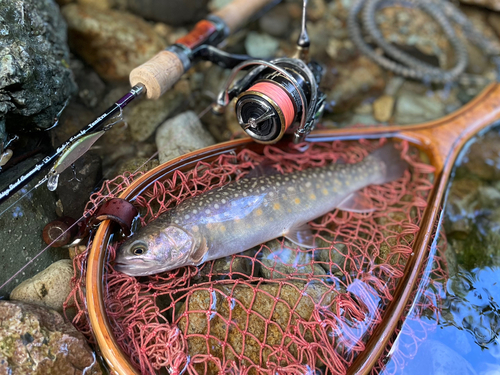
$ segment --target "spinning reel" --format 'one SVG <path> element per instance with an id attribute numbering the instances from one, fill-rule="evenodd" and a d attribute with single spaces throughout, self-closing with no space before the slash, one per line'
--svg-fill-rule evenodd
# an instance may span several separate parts
<path id="1" fill-rule="evenodd" d="M 293 133 L 293 142 L 301 143 L 321 118 L 324 110 L 325 96 L 319 89 L 319 85 L 322 75 L 322 68 L 318 63 L 308 61 L 308 52 L 310 43 L 306 27 L 306 9 L 307 1 L 303 1 L 302 28 L 297 44 L 297 54 L 291 58 L 279 58 L 268 61 L 250 59 L 236 65 L 219 95 L 213 109 L 213 113 L 222 114 L 231 101 L 236 98 L 235 110 L 238 121 L 243 130 L 257 142 L 266 144 L 278 142 L 287 133 Z M 240 71 L 245 69 L 251 69 L 246 75 L 235 82 L 236 77 Z"/>

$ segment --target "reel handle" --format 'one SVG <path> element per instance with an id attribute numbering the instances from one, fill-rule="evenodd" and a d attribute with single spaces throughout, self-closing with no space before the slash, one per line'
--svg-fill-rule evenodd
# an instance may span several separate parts
<path id="1" fill-rule="evenodd" d="M 132 70 L 129 77 L 131 85 L 134 86 L 141 84 L 146 88 L 146 97 L 149 99 L 157 99 L 175 84 L 189 67 L 190 63 L 188 58 L 177 53 L 178 49 L 170 47 L 160 52 L 148 61 Z M 232 33 L 244 24 L 255 14 L 265 6 L 271 4 L 275 0 L 233 0 L 233 1 L 210 16 L 221 21 L 222 21 L 226 33 Z M 218 31 L 216 25 L 206 20 L 201 20 L 189 34 L 179 39 L 174 46 L 184 47 L 189 51 L 200 45 L 207 42 L 210 37 Z"/>

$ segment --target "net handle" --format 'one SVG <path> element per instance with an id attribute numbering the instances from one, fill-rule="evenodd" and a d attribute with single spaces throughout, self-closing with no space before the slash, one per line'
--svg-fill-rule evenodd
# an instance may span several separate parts
<path id="1" fill-rule="evenodd" d="M 401 318 L 424 262 L 427 249 L 432 239 L 430 235 L 440 212 L 440 207 L 454 163 L 464 144 L 479 132 L 489 127 L 496 121 L 500 120 L 500 83 L 487 86 L 478 97 L 454 113 L 438 120 L 416 125 L 327 130 L 315 131 L 307 138 L 311 141 L 323 142 L 338 139 L 352 139 L 390 137 L 408 140 L 427 153 L 437 171 L 435 184 L 429 198 L 429 204 L 424 213 L 420 229 L 415 242 L 414 253 L 406 266 L 405 273 L 397 288 L 393 299 L 384 314 L 384 320 L 376 329 L 366 344 L 366 348 L 348 370 L 348 374 L 368 374 L 381 355 Z M 102 354 L 112 371 L 120 375 L 139 375 L 118 345 L 113 335 L 106 313 L 103 296 L 103 272 L 107 246 L 111 232 L 111 222 L 105 219 L 100 225 L 93 241 L 88 260 L 86 283 L 87 287 L 86 296 L 90 323 Z M 168 178 L 176 169 L 187 170 L 191 168 L 200 160 L 214 160 L 218 155 L 246 148 L 258 153 L 262 151 L 264 146 L 254 142 L 248 138 L 244 138 L 211 146 L 174 159 L 151 170 L 133 182 L 119 197 L 128 200 L 133 199 L 158 179 Z M 278 147 L 286 147 L 290 140 L 283 140 L 278 143 Z"/>

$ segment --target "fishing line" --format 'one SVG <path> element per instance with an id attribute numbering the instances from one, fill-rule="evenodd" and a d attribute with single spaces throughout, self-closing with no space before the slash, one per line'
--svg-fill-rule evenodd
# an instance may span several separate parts
<path id="1" fill-rule="evenodd" d="M 65 234 L 70 231 L 76 225 L 83 220 L 86 219 L 88 214 L 96 208 L 94 204 L 94 207 L 90 210 L 85 213 L 77 220 L 49 244 L 31 259 L 12 276 L 5 282 L 0 286 L 0 291 L 32 263 L 41 255 Z M 44 183 L 48 179 L 46 175 L 34 187 L 1 213 L 0 216 L 1 216 L 7 211 L 15 205 L 32 191 Z M 134 171 L 132 174 L 139 172 L 147 163 L 157 156 L 158 152 L 157 150 L 153 155 Z M 200 120 L 210 109 L 213 103 L 211 103 L 197 115 Z M 117 186 L 109 193 L 111 194 L 115 193 L 119 186 Z"/>
<path id="2" fill-rule="evenodd" d="M 271 82 L 259 82 L 251 87 L 248 91 L 252 92 L 260 93 L 266 96 L 274 102 L 283 114 L 285 121 L 285 128 L 288 128 L 291 124 L 295 116 L 295 110 L 292 101 L 287 93 L 283 88 L 276 84 Z"/>
<path id="3" fill-rule="evenodd" d="M 48 180 L 48 178 L 49 177 L 45 176 L 33 187 L 23 195 L 19 198 L 7 208 L 3 211 L 0 213 L 0 217 L 6 212 L 9 210 L 25 197 L 31 193 L 34 190 L 40 186 Z"/>

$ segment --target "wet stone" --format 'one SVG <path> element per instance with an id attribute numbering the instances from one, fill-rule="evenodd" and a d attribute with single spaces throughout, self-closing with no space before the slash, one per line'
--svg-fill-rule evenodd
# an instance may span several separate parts
<path id="1" fill-rule="evenodd" d="M 101 10 L 97 11 L 92 7 L 75 4 L 70 4 L 63 7 L 62 12 L 68 24 L 69 44 L 85 61 L 93 67 L 102 78 L 109 80 L 126 80 L 131 70 L 148 60 L 165 47 L 165 41 L 154 31 L 154 27 L 142 19 L 126 12 L 111 10 Z"/>
<path id="2" fill-rule="evenodd" d="M 275 7 L 268 12 L 259 19 L 259 25 L 262 31 L 272 36 L 277 37 L 285 37 L 289 33 L 290 19 L 289 15 L 286 8 L 286 5 L 282 4 Z"/>
<path id="3" fill-rule="evenodd" d="M 472 174 L 484 180 L 500 180 L 500 149 L 498 146 L 500 143 L 500 134 L 497 132 L 488 132 L 486 136 L 480 137 L 476 142 L 471 145 L 469 150 L 464 157 L 462 165 Z"/>
<path id="4" fill-rule="evenodd" d="M 500 11 L 500 0 L 460 0 L 461 3 L 465 3 L 466 4 L 479 6 L 491 9 L 496 11 Z"/>
<path id="5" fill-rule="evenodd" d="M 247 37 L 245 40 L 245 47 L 248 55 L 257 58 L 269 58 L 275 56 L 276 52 L 279 47 L 279 41 L 273 37 L 269 35 L 252 31 L 248 33 Z"/>
<path id="6" fill-rule="evenodd" d="M 55 2 L 51 0 L 0 0 L 0 117 L 7 116 L 7 125 L 9 133 L 24 128 L 48 128 L 53 125 L 54 119 L 68 98 L 76 89 L 69 66 L 69 49 L 66 43 L 66 25 Z"/>
<path id="7" fill-rule="evenodd" d="M 18 285 L 10 294 L 10 300 L 22 301 L 44 306 L 55 310 L 61 313 L 63 312 L 63 305 L 72 289 L 71 282 L 74 273 L 72 261 L 68 259 L 63 259 L 52 264 L 46 269 Z"/>
<path id="8" fill-rule="evenodd" d="M 80 60 L 72 57 L 70 65 L 75 77 L 75 80 L 78 86 L 78 96 L 81 102 L 88 108 L 94 108 L 100 103 L 104 96 L 106 88 L 106 86 L 96 72 Z"/>
<path id="9" fill-rule="evenodd" d="M 239 368 L 253 364 L 259 364 L 262 357 L 262 367 L 267 368 L 269 364 L 277 362 L 276 356 L 271 353 L 276 350 L 284 343 L 292 355 L 297 358 L 299 349 L 295 343 L 290 343 L 290 339 L 283 336 L 296 329 L 304 333 L 304 339 L 310 343 L 313 339 L 311 331 L 305 332 L 305 323 L 309 321 L 313 312 L 320 301 L 325 310 L 335 311 L 336 306 L 334 300 L 338 295 L 337 291 L 319 282 L 306 283 L 294 282 L 290 284 L 262 284 L 257 287 L 230 284 L 218 285 L 210 292 L 205 289 L 196 290 L 180 310 L 178 326 L 187 338 L 189 355 L 206 354 L 228 361 L 234 360 Z M 207 362 L 208 371 L 204 372 L 204 364 L 194 365 L 198 373 L 218 374 L 216 366 L 213 362 Z M 191 334 L 207 335 L 209 330 L 208 346 L 206 338 Z M 212 314 L 200 313 L 193 311 L 212 311 Z M 246 359 L 239 360 L 240 355 L 250 359 L 251 363 Z M 269 317 L 270 323 L 261 317 Z M 227 342 L 226 347 L 220 344 Z M 295 306 L 292 311 L 289 306 Z M 209 347 L 210 353 L 206 353 Z"/>
<path id="10" fill-rule="evenodd" d="M 360 56 L 354 60 L 338 66 L 336 70 L 331 69 L 326 71 L 325 78 L 321 86 L 328 83 L 328 87 L 323 89 L 327 94 L 327 101 L 336 103 L 333 112 L 345 112 L 360 103 L 365 99 L 384 90 L 385 82 L 381 68 L 366 57 Z"/>
<path id="11" fill-rule="evenodd" d="M 131 137 L 136 141 L 144 141 L 152 135 L 160 124 L 175 113 L 181 106 L 185 97 L 173 89 L 165 94 L 157 100 L 143 100 L 130 108 L 127 112 L 125 116 L 126 121 L 129 126 Z"/>
<path id="12" fill-rule="evenodd" d="M 257 258 L 262 262 L 261 273 L 264 278 L 269 279 L 298 279 L 296 278 L 305 279 L 317 276 L 326 275 L 325 271 L 320 265 L 315 263 L 312 254 L 312 249 L 302 248 L 286 239 L 282 240 L 275 239 L 264 244 Z"/>
<path id="13" fill-rule="evenodd" d="M 317 248 L 314 253 L 314 257 L 318 265 L 319 265 L 324 269 L 326 273 L 335 277 L 342 278 L 346 274 L 350 274 L 351 271 L 356 269 L 353 259 L 347 258 L 348 252 L 347 246 L 341 242 L 326 241 L 321 238 L 317 238 Z"/>
<path id="14" fill-rule="evenodd" d="M 170 0 L 166 1 L 144 0 L 126 0 L 127 7 L 132 13 L 143 17 L 147 19 L 166 23 L 173 26 L 177 26 L 191 24 L 200 20 L 207 15 L 208 11 L 207 6 L 209 0 Z"/>
<path id="15" fill-rule="evenodd" d="M 258 248 L 253 248 L 238 254 L 239 255 L 225 257 L 206 264 L 200 269 L 200 276 L 205 277 L 209 277 L 213 280 L 221 280 L 230 278 L 233 279 L 248 279 L 258 275 L 260 268 L 260 263 L 255 258 Z"/>
<path id="16" fill-rule="evenodd" d="M 477 178 L 466 177 L 454 180 L 449 192 L 449 196 L 445 212 L 444 228 L 447 234 L 456 237 L 463 238 L 470 234 L 473 229 L 473 221 L 476 215 L 476 211 L 478 208 L 478 192 L 483 189 L 484 183 Z"/>
<path id="17" fill-rule="evenodd" d="M 93 153 L 86 153 L 74 163 L 74 167 L 67 168 L 59 177 L 59 183 L 56 192 L 62 204 L 62 211 L 63 215 L 71 217 L 76 220 L 80 218 L 83 213 L 84 209 L 89 197 L 102 177 L 102 173 L 101 160 L 99 156 Z"/>
<path id="18" fill-rule="evenodd" d="M 131 159 L 127 160 L 122 163 L 120 163 L 118 167 L 114 170 L 113 175 L 114 176 L 122 175 L 127 172 L 131 173 L 135 173 L 141 171 L 146 172 L 160 165 L 157 159 L 153 159 L 142 157 L 136 157 Z"/>
<path id="19" fill-rule="evenodd" d="M 404 212 L 398 211 L 390 212 L 386 217 L 380 217 L 376 219 L 377 223 L 382 226 L 381 231 L 382 237 L 385 239 L 380 246 L 379 250 L 379 254 L 377 258 L 377 264 L 383 264 L 387 263 L 394 265 L 398 263 L 403 265 L 404 257 L 400 257 L 398 253 L 394 249 L 400 244 L 408 245 L 414 240 L 414 234 L 401 235 L 404 228 L 404 224 L 408 222 L 407 216 Z"/>
<path id="20" fill-rule="evenodd" d="M 83 335 L 79 332 L 56 311 L 41 306 L 15 301 L 0 301 L 0 356 L 0 373 L 15 375 L 44 375 L 48 374 L 71 375 L 98 375 L 102 373 L 96 359 L 95 355 L 89 347 Z"/>
<path id="21" fill-rule="evenodd" d="M 156 142 L 159 154 L 159 160 L 161 164 L 166 162 L 176 157 L 195 150 L 215 144 L 215 141 L 208 131 L 204 129 L 197 115 L 192 110 L 178 115 L 175 117 L 164 122 L 159 128 L 156 135 Z"/>
<path id="22" fill-rule="evenodd" d="M 0 285 L 2 285 L 41 251 L 47 247 L 42 238 L 42 232 L 45 225 L 56 219 L 56 203 L 57 199 L 55 193 L 49 191 L 44 184 L 33 191 L 32 189 L 39 180 L 35 180 L 15 194 L 0 206 Z M 55 261 L 68 257 L 67 252 L 63 252 L 59 249 L 49 248 L 16 276 L 6 285 L 0 289 L 0 296 L 6 296 L 20 282 L 43 270 Z M 25 171 L 43 157 L 39 156 L 20 163 L 16 166 L 2 173 L 0 180 L 0 190 L 4 189 L 8 183 L 15 180 L 20 173 Z"/>
<path id="23" fill-rule="evenodd" d="M 397 99 L 394 118 L 394 122 L 399 125 L 412 124 L 433 120 L 443 116 L 445 113 L 445 107 L 441 100 L 434 95 L 433 97 L 415 94 L 411 92 L 403 92 Z"/>
<path id="24" fill-rule="evenodd" d="M 387 95 L 383 95 L 374 101 L 373 105 L 373 109 L 374 117 L 377 121 L 382 122 L 388 122 L 392 115 L 395 101 L 394 97 Z"/>

